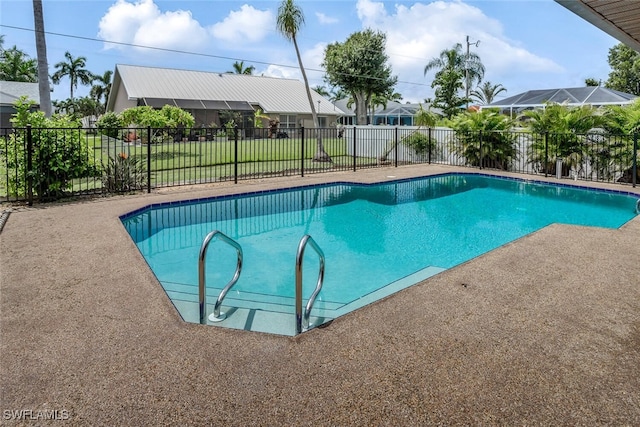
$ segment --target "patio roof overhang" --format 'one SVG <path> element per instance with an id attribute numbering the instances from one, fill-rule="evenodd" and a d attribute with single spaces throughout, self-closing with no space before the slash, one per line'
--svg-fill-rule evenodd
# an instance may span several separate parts
<path id="1" fill-rule="evenodd" d="M 554 0 L 558 3 L 577 15 L 599 28 L 637 52 L 640 52 L 640 1 L 630 0 Z"/>
<path id="2" fill-rule="evenodd" d="M 146 97 L 141 98 L 144 104 L 155 108 L 160 108 L 165 105 L 173 105 L 185 109 L 201 109 L 222 110 L 245 111 L 254 111 L 254 109 L 250 103 L 242 101 L 207 100 L 185 99 L 175 99 L 155 98 Z"/>

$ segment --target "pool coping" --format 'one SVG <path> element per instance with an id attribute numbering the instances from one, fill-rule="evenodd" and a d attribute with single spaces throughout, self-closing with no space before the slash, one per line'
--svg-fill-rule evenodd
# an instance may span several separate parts
<path id="1" fill-rule="evenodd" d="M 640 217 L 615 230 L 553 225 L 335 320 L 329 326 L 290 337 L 192 325 L 181 320 L 118 221 L 120 215 L 150 203 L 289 186 L 294 179 L 288 178 L 163 190 L 148 194 L 15 209 L 0 235 L 0 370 L 3 380 L 0 409 L 34 415 L 39 412 L 68 417 L 68 425 L 203 425 L 223 422 L 232 425 L 294 425 L 569 424 L 640 424 L 640 290 L 637 282 L 640 275 Z M 303 184 L 346 179 L 365 182 L 468 169 L 432 165 L 306 176 L 298 180 Z M 640 188 L 592 183 L 588 186 L 625 190 L 640 195 Z M 9 425 L 41 425 L 47 422 L 25 419 L 4 420 Z"/>

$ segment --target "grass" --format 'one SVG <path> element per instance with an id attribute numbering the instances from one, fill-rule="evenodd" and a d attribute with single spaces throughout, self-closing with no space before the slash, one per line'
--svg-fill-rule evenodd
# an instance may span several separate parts
<path id="1" fill-rule="evenodd" d="M 97 134 L 85 134 L 84 136 L 89 146 L 93 163 L 99 166 L 107 163 L 109 158 L 123 154 L 140 158 L 144 165 L 150 164 L 152 187 L 164 187 L 168 186 L 233 180 L 235 172 L 236 148 L 235 142 L 220 138 L 208 141 L 168 142 L 129 145 L 120 140 Z M 242 139 L 237 142 L 237 168 L 238 180 L 260 176 L 283 176 L 300 174 L 302 164 L 306 173 L 315 173 L 328 170 L 350 169 L 353 164 L 353 158 L 347 155 L 345 139 L 325 138 L 323 142 L 325 150 L 332 157 L 333 163 L 312 162 L 316 147 L 315 139 L 305 139 L 304 160 L 302 156 L 302 139 L 293 137 L 281 139 Z M 68 191 L 73 193 L 102 192 L 102 176 L 90 176 L 72 179 Z M 5 163 L 0 160 L 0 198 L 7 198 L 8 194 Z M 358 158 L 358 166 L 374 164 L 376 159 Z"/>

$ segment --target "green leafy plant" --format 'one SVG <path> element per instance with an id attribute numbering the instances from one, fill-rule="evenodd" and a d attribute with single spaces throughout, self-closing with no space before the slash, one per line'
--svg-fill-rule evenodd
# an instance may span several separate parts
<path id="1" fill-rule="evenodd" d="M 67 190 L 71 188 L 73 179 L 99 175 L 99 169 L 90 155 L 90 151 L 87 140 L 79 129 L 80 123 L 67 116 L 55 116 L 47 119 L 42 111 L 30 111 L 34 101 L 29 101 L 26 97 L 22 97 L 14 103 L 16 111 L 11 120 L 17 132 L 12 134 L 7 155 L 9 168 L 19 173 L 12 173 L 9 179 L 10 190 L 16 194 L 23 193 L 27 188 L 27 180 L 31 178 L 34 192 L 41 200 L 49 200 L 58 198 Z M 32 169 L 27 171 L 27 134 L 26 129 L 29 124 L 32 128 Z"/>
<path id="2" fill-rule="evenodd" d="M 112 112 L 107 112 L 99 118 L 96 122 L 96 126 L 99 132 L 106 136 L 113 138 L 117 138 L 119 129 L 123 127 L 122 121 L 116 113 Z"/>
<path id="3" fill-rule="evenodd" d="M 227 138 L 231 139 L 235 137 L 235 129 L 236 123 L 235 125 L 235 120 L 231 119 L 225 123 L 226 134 Z"/>
<path id="4" fill-rule="evenodd" d="M 411 148 L 420 156 L 426 156 L 430 151 L 432 155 L 436 154 L 437 142 L 435 138 L 430 139 L 428 135 L 418 131 L 416 131 L 405 137 L 401 141 L 407 146 Z"/>
<path id="5" fill-rule="evenodd" d="M 103 164 L 103 175 L 102 179 L 105 190 L 112 193 L 119 193 L 140 190 L 146 185 L 146 175 L 142 161 L 137 157 L 133 156 L 129 156 L 125 153 L 120 153 L 114 157 L 110 157 L 106 164 Z"/>
<path id="6" fill-rule="evenodd" d="M 562 175 L 567 176 L 572 168 L 580 168 L 583 163 L 588 146 L 587 135 L 590 130 L 602 126 L 606 121 L 605 116 L 590 106 L 572 107 L 563 104 L 547 103 L 544 109 L 538 109 L 526 111 L 519 118 L 534 135 L 534 139 L 529 156 L 529 161 L 536 169 L 556 175 L 556 159 L 562 159 Z M 549 134 L 545 141 L 544 134 Z"/>
<path id="7" fill-rule="evenodd" d="M 515 142 L 516 134 L 512 133 L 513 121 L 508 117 L 500 114 L 496 111 L 491 109 L 484 109 L 479 112 L 466 112 L 459 114 L 447 122 L 455 132 L 454 141 L 454 152 L 459 156 L 465 159 L 466 164 L 473 166 L 479 166 L 497 169 L 508 170 L 518 153 Z"/>

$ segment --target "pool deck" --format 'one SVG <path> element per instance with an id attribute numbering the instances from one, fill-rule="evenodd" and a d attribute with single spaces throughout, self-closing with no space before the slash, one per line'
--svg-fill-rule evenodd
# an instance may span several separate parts
<path id="1" fill-rule="evenodd" d="M 290 337 L 183 323 L 118 219 L 119 215 L 152 203 L 336 181 L 370 182 L 455 171 L 474 173 L 478 170 L 425 165 L 260 180 L 165 189 L 155 193 L 13 208 L 0 237 L 0 425 L 158 426 L 163 425 L 294 426 L 555 425 L 640 425 L 640 215 L 617 230 L 555 224 L 331 322 L 328 326 Z M 596 185 L 603 188 L 640 193 L 640 189 L 625 185 Z M 45 415 L 69 419 L 44 421 Z M 562 179 L 565 184 L 589 185 Z"/>

